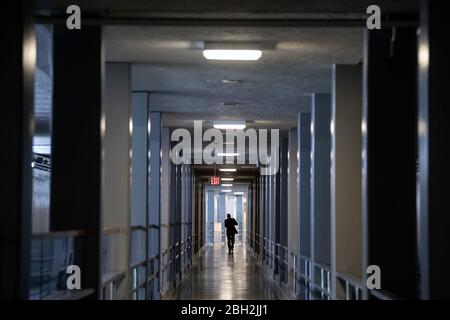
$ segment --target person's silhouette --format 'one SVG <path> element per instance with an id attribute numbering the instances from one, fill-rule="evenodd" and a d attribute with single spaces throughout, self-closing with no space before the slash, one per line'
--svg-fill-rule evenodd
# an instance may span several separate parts
<path id="1" fill-rule="evenodd" d="M 225 225 L 227 238 L 229 253 L 232 253 L 234 248 L 235 236 L 238 233 L 236 228 L 234 227 L 239 224 L 237 222 L 233 217 L 232 219 L 230 214 L 227 214 L 227 219 L 225 219 L 224 223 Z"/>

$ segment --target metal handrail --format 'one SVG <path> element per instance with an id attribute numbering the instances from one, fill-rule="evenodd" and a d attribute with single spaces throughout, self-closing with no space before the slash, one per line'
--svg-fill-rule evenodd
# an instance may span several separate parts
<path id="1" fill-rule="evenodd" d="M 350 275 L 344 273 L 336 272 L 336 277 L 341 280 L 344 281 L 345 285 L 345 299 L 348 300 L 352 300 L 352 297 L 354 297 L 354 300 L 360 300 L 362 296 L 362 281 Z"/>
<path id="2" fill-rule="evenodd" d="M 309 257 L 294 252 L 285 245 L 274 241 L 256 233 L 254 234 L 255 238 L 264 240 L 263 248 L 265 257 L 267 257 L 269 267 L 273 268 L 275 263 L 285 266 L 285 270 L 291 270 L 294 274 L 294 290 L 297 290 L 297 284 L 299 280 L 303 280 L 305 287 L 317 292 L 322 296 L 320 297 L 330 299 L 331 297 L 331 269 L 329 265 L 317 262 L 312 262 Z M 320 284 L 316 284 L 314 279 L 312 279 L 312 268 L 317 268 L 320 275 Z M 290 266 L 290 261 L 293 260 L 292 266 Z M 303 272 L 301 266 L 303 266 Z"/>

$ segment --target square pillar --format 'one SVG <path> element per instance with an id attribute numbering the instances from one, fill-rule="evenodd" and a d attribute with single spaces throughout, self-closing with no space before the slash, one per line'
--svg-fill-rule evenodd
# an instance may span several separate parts
<path id="1" fill-rule="evenodd" d="M 163 295 L 168 291 L 169 287 L 168 267 L 169 265 L 169 255 L 166 253 L 170 246 L 169 241 L 169 225 L 170 221 L 169 217 L 170 213 L 170 161 L 170 133 L 169 128 L 163 127 L 161 131 L 161 196 L 160 209 L 161 213 L 160 218 L 160 228 L 161 235 L 160 239 L 161 243 L 160 247 L 161 253 L 161 261 L 160 265 L 161 271 L 161 290 Z"/>
<path id="2" fill-rule="evenodd" d="M 2 117 L 1 134 L 4 152 L 3 160 L 3 171 L 6 178 L 2 184 L 1 200 L 0 249 L 0 299 L 28 299 L 29 295 L 31 230 L 32 142 L 33 130 L 34 87 L 34 78 L 36 63 L 36 39 L 33 18 L 33 5 L 31 1 L 8 1 L 3 4 L 3 20 L 4 26 L 0 32 L 3 45 L 0 51 L 1 56 L 2 68 L 0 79 L 3 90 L 2 99 L 5 103 L 2 108 Z"/>
<path id="3" fill-rule="evenodd" d="M 298 140 L 298 132 L 296 127 L 289 129 L 289 140 L 288 163 L 288 189 L 287 193 L 288 201 L 288 245 L 289 251 L 295 254 L 297 251 L 297 238 L 299 231 L 297 221 L 297 212 L 298 192 L 297 188 L 298 168 L 297 156 Z M 289 263 L 288 266 L 289 273 L 288 278 L 289 287 L 291 291 L 295 289 L 295 280 L 293 271 L 294 263 L 294 256 L 288 253 L 287 259 Z"/>
<path id="4" fill-rule="evenodd" d="M 131 141 L 131 98 L 130 65 L 126 63 L 107 63 L 105 74 L 105 97 L 103 109 L 104 110 L 106 127 L 104 139 L 104 170 L 102 176 L 102 214 L 103 236 L 104 245 L 108 251 L 107 260 L 102 262 L 103 278 L 107 279 L 116 272 L 124 272 L 124 279 L 119 282 L 115 289 L 116 293 L 113 299 L 127 299 L 129 295 L 129 280 L 128 276 L 129 262 L 130 235 L 128 231 L 130 226 L 130 171 L 131 163 L 130 159 Z"/>
<path id="5" fill-rule="evenodd" d="M 450 299 L 450 293 L 448 289 L 450 282 L 450 240 L 449 236 L 450 224 L 450 204 L 449 199 L 450 189 L 449 185 L 450 177 L 450 127 L 448 121 L 450 117 L 448 86 L 450 79 L 450 68 L 449 61 L 450 51 L 446 34 L 449 30 L 446 3 L 441 1 L 421 0 L 421 20 L 419 40 L 419 152 L 418 211 L 418 242 L 420 269 L 420 299 Z"/>
<path id="6" fill-rule="evenodd" d="M 208 226 L 207 227 L 207 242 L 210 243 L 214 243 L 214 238 L 215 210 L 215 192 L 212 190 L 208 191 L 206 195 L 207 199 L 207 203 L 206 207 L 207 221 Z"/>
<path id="7" fill-rule="evenodd" d="M 361 126 L 362 116 L 362 66 L 334 65 L 332 76 L 332 122 L 331 126 L 332 136 L 331 214 L 332 252 L 331 264 L 332 268 L 332 289 L 333 299 L 346 299 L 346 287 L 342 276 L 349 276 L 353 279 L 362 281 L 362 182 L 361 168 L 362 136 Z M 356 292 L 349 292 L 352 297 L 356 297 Z"/>
<path id="8" fill-rule="evenodd" d="M 298 145 L 297 160 L 298 164 L 297 181 L 297 196 L 298 200 L 297 211 L 297 253 L 299 257 L 301 256 L 311 258 L 311 113 L 300 113 L 298 117 Z M 298 266 L 298 267 L 301 272 L 305 274 L 307 273 L 307 266 L 303 263 Z M 296 294 L 302 294 L 303 290 L 298 292 Z"/>
<path id="9" fill-rule="evenodd" d="M 331 118 L 331 94 L 325 93 L 315 94 L 313 100 L 311 124 L 311 214 L 311 262 L 318 263 L 327 266 L 331 265 L 331 216 L 330 199 L 331 145 L 331 134 L 330 130 Z M 317 274 L 313 266 L 311 273 L 313 282 L 320 286 L 320 274 Z"/>
<path id="10" fill-rule="evenodd" d="M 52 129 L 51 217 L 51 231 L 59 231 L 79 229 L 84 230 L 86 234 L 82 241 L 81 255 L 82 289 L 92 288 L 95 292 L 93 297 L 98 298 L 100 294 L 101 276 L 100 261 L 101 209 L 101 177 L 104 155 L 102 141 L 105 130 L 102 108 L 104 72 L 104 57 L 101 27 L 84 26 L 81 30 L 71 31 L 64 26 L 54 26 L 54 101 Z"/>
<path id="11" fill-rule="evenodd" d="M 277 241 L 280 245 L 278 253 L 280 257 L 278 265 L 279 265 L 280 281 L 287 284 L 287 265 L 283 262 L 289 260 L 288 253 L 285 248 L 288 246 L 288 153 L 289 142 L 288 137 L 285 138 L 281 138 L 280 155 L 279 182 L 279 227 L 277 230 L 278 237 Z"/>
<path id="12" fill-rule="evenodd" d="M 161 116 L 159 112 L 150 112 L 148 122 L 149 122 L 148 143 L 148 157 L 147 180 L 147 187 L 148 193 L 146 201 L 148 202 L 147 206 L 148 232 L 148 261 L 147 269 L 152 271 L 154 275 L 154 279 L 147 284 L 147 299 L 151 299 L 155 300 L 160 298 L 159 282 L 160 274 L 160 193 L 161 185 L 160 186 L 161 177 Z"/>
<path id="13" fill-rule="evenodd" d="M 416 266 L 417 262 L 416 227 L 416 188 L 417 138 L 417 29 L 411 27 L 367 31 L 365 35 L 363 77 L 363 199 L 364 275 L 366 280 L 366 268 L 372 264 L 381 268 L 381 292 L 389 296 L 413 299 L 417 297 Z"/>

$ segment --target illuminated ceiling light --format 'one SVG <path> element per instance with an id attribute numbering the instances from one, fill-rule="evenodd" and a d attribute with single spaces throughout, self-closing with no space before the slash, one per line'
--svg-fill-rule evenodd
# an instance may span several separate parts
<path id="1" fill-rule="evenodd" d="M 250 61 L 255 61 L 260 59 L 262 55 L 262 50 L 253 50 L 231 49 L 207 49 L 203 51 L 203 55 L 206 59 L 211 60 L 229 60 Z"/>
<path id="2" fill-rule="evenodd" d="M 213 123 L 213 127 L 217 129 L 221 129 L 228 130 L 226 129 L 235 130 L 241 130 L 245 129 L 246 125 L 245 121 L 216 121 Z"/>
<path id="3" fill-rule="evenodd" d="M 221 178 L 222 181 L 234 181 L 234 178 L 228 178 L 224 177 L 226 178 Z"/>
<path id="4" fill-rule="evenodd" d="M 231 152 L 218 152 L 217 155 L 221 157 L 233 157 L 241 155 L 239 154 L 241 153 Z"/>
<path id="5" fill-rule="evenodd" d="M 244 195 L 244 192 L 234 192 L 235 195 Z"/>
<path id="6" fill-rule="evenodd" d="M 220 169 L 219 170 L 219 171 L 224 172 L 235 172 L 238 170 L 235 168 L 222 168 Z"/>
<path id="7" fill-rule="evenodd" d="M 238 84 L 243 82 L 242 80 L 234 79 L 223 79 L 221 82 L 225 84 Z"/>
<path id="8" fill-rule="evenodd" d="M 224 183 L 226 184 L 221 184 L 222 187 L 231 187 L 234 185 L 232 184 Z"/>
<path id="9" fill-rule="evenodd" d="M 222 190 L 221 191 L 221 192 L 226 193 L 232 192 L 232 190 L 228 189 L 224 189 Z"/>

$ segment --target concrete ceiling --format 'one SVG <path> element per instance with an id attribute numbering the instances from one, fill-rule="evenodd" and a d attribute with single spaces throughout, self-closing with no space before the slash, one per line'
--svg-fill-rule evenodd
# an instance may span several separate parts
<path id="1" fill-rule="evenodd" d="M 150 91 L 150 106 L 151 110 L 164 112 L 163 121 L 169 126 L 189 126 L 192 119 L 201 120 L 237 119 L 252 121 L 254 127 L 274 127 L 283 128 L 294 126 L 298 112 L 308 112 L 311 104 L 311 94 L 319 92 L 331 92 L 331 72 L 332 64 L 358 64 L 361 60 L 363 36 L 363 30 L 359 28 L 308 28 L 280 27 L 276 28 L 254 27 L 191 27 L 147 26 L 106 26 L 104 30 L 107 62 L 132 62 L 132 90 Z M 201 49 L 202 41 L 237 42 L 254 42 L 264 45 L 269 45 L 272 49 L 264 50 L 262 58 L 258 61 L 209 61 L 203 58 Z M 241 83 L 223 83 L 222 80 L 239 80 Z M 238 103 L 234 106 L 222 105 L 227 102 Z"/>
<path id="2" fill-rule="evenodd" d="M 163 111 L 163 123 L 172 126 L 190 126 L 192 120 L 241 119 L 252 121 L 250 126 L 285 128 L 295 125 L 297 112 L 310 110 L 312 92 L 330 92 L 332 63 L 357 64 L 361 59 L 363 29 L 357 28 L 319 28 L 273 27 L 280 21 L 290 21 L 285 19 L 342 20 L 355 19 L 363 21 L 367 7 L 373 3 L 369 0 L 247 0 L 154 0 L 81 0 L 76 2 L 81 8 L 84 22 L 104 25 L 107 61 L 125 61 L 133 63 L 133 89 L 151 91 L 151 110 Z M 208 41 L 254 41 L 274 45 L 274 49 L 265 51 L 261 60 L 257 62 L 214 62 L 204 60 L 198 47 L 199 42 Z M 420 0 L 379 0 L 376 4 L 380 6 L 384 17 L 388 19 L 417 14 Z M 59 17 L 63 23 L 67 15 L 65 9 L 74 2 L 70 0 L 35 0 L 37 17 Z M 224 22 L 259 20 L 258 27 L 249 27 L 253 23 L 239 22 L 233 27 Z M 237 84 L 224 84 L 221 80 L 242 80 Z M 223 106 L 223 102 L 237 102 L 236 106 Z M 264 27 L 264 20 L 272 27 Z M 180 18 L 192 19 L 187 22 Z M 205 24 L 206 19 L 213 19 Z M 180 23 L 186 25 L 176 27 Z"/>

